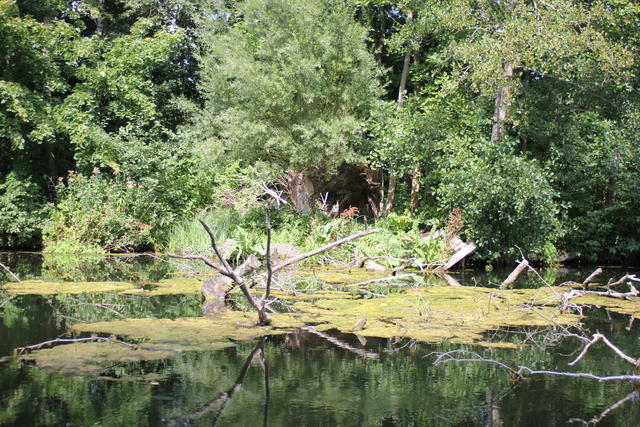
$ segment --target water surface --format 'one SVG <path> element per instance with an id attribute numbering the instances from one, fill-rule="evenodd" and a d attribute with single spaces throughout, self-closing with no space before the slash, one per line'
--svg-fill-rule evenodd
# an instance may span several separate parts
<path id="1" fill-rule="evenodd" d="M 573 339 L 556 340 L 551 334 L 559 328 L 521 328 L 490 332 L 489 341 L 526 343 L 518 349 L 489 348 L 466 345 L 416 343 L 408 340 L 365 339 L 329 331 L 331 335 L 345 343 L 379 355 L 378 359 L 365 359 L 304 330 L 248 342 L 237 342 L 235 347 L 217 351 L 186 352 L 169 359 L 122 364 L 116 362 L 96 376 L 64 375 L 6 358 L 18 347 L 66 335 L 71 323 L 115 320 L 122 316 L 168 318 L 201 316 L 200 301 L 196 296 L 145 297 L 113 295 L 10 296 L 0 290 L 0 357 L 5 357 L 0 365 L 0 425 L 207 425 L 338 426 L 363 425 L 377 426 L 550 425 L 581 425 L 578 419 L 593 420 L 618 401 L 624 402 L 601 418 L 598 425 L 638 426 L 640 417 L 636 385 L 629 383 L 600 383 L 588 380 L 543 376 L 517 382 L 496 365 L 473 363 L 452 363 L 434 367 L 435 352 L 465 349 L 516 367 L 522 365 L 537 369 L 585 371 L 602 375 L 632 372 L 626 364 L 603 347 L 595 347 L 575 369 L 566 366 L 582 347 Z M 177 275 L 200 274 L 196 264 L 180 265 L 149 257 L 42 257 L 36 254 L 1 254 L 0 259 L 23 279 L 94 281 L 113 280 L 146 284 Z M 626 317 L 595 308 L 590 310 L 585 323 L 590 331 L 599 330 L 632 356 L 640 356 L 638 327 Z M 496 285 L 507 273 L 465 271 L 454 275 L 463 285 Z M 542 272 L 547 282 L 586 278 L 590 271 L 555 271 Z M 539 286 L 534 277 L 526 277 L 517 286 Z M 618 276 L 620 271 L 606 270 L 604 275 Z M 0 283 L 10 278 L 0 275 Z"/>

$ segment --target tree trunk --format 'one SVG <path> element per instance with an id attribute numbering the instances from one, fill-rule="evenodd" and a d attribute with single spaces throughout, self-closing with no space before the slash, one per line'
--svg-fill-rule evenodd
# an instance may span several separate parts
<path id="1" fill-rule="evenodd" d="M 405 53 L 399 88 L 397 103 L 397 107 L 401 108 L 403 105 L 406 92 L 406 85 L 408 77 L 408 74 L 411 57 L 412 52 L 409 50 Z M 406 23 L 408 24 L 412 22 L 413 18 L 413 11 L 408 11 L 407 16 Z"/>
<path id="2" fill-rule="evenodd" d="M 288 181 L 290 197 L 291 202 L 298 213 L 306 213 L 310 211 L 312 207 L 313 197 L 315 192 L 312 180 L 301 171 L 297 172 L 291 172 L 288 177 Z"/>
<path id="3" fill-rule="evenodd" d="M 384 212 L 384 215 L 388 215 L 392 212 L 395 195 L 397 179 L 397 174 L 395 171 L 391 171 L 390 173 L 387 193 L 387 197 L 386 204 Z"/>
<path id="4" fill-rule="evenodd" d="M 491 139 L 492 142 L 499 142 L 503 141 L 506 131 L 506 122 L 511 101 L 512 88 L 509 84 L 498 87 L 496 95 L 493 119 L 493 125 Z M 503 66 L 503 76 L 510 80 L 514 78 L 513 64 L 504 63 Z"/>
<path id="5" fill-rule="evenodd" d="M 408 50 L 405 54 L 398 93 L 397 104 L 397 108 L 400 109 L 403 105 L 406 92 L 406 83 L 407 83 L 409 67 L 411 58 L 411 51 Z M 395 170 L 391 170 L 390 172 L 386 206 L 384 212 L 385 215 L 390 214 L 393 208 L 397 179 L 397 173 Z M 413 18 L 413 11 L 408 11 L 407 15 L 406 24 L 412 22 Z"/>
<path id="6" fill-rule="evenodd" d="M 422 177 L 422 172 L 420 164 L 415 164 L 414 168 L 411 175 L 412 184 L 411 187 L 410 205 L 409 209 L 411 213 L 414 213 L 417 208 L 421 182 L 420 181 Z"/>
<path id="7" fill-rule="evenodd" d="M 56 160 L 55 155 L 53 149 L 53 144 L 48 141 L 43 142 L 44 147 L 47 167 L 47 175 L 52 181 L 54 186 L 58 177 L 57 171 Z"/>

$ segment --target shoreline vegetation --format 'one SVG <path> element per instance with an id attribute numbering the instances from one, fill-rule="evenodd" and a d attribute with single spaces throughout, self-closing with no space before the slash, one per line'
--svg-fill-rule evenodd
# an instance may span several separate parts
<path id="1" fill-rule="evenodd" d="M 445 260 L 467 243 L 467 261 L 492 267 L 525 258 L 534 264 L 553 264 L 573 260 L 588 263 L 636 265 L 640 259 L 640 173 L 638 169 L 640 116 L 640 9 L 634 1 L 588 2 L 553 0 L 542 2 L 448 0 L 441 2 L 348 1 L 333 3 L 322 0 L 163 1 L 39 2 L 0 0 L 0 57 L 0 192 L 0 249 L 41 250 L 51 253 L 201 252 L 209 247 L 198 221 L 202 217 L 212 228 L 233 263 L 252 253 L 264 253 L 265 213 L 271 211 L 273 244 L 303 252 L 371 227 L 384 230 L 336 250 L 329 256 L 337 262 L 398 268 L 399 264 L 428 265 Z"/>

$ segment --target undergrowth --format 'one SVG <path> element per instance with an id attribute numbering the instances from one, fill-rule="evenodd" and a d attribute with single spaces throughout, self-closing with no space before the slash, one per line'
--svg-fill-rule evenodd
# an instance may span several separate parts
<path id="1" fill-rule="evenodd" d="M 336 218 L 326 216 L 318 212 L 302 214 L 285 209 L 272 209 L 268 213 L 272 228 L 272 243 L 293 246 L 302 252 L 312 250 L 336 240 L 367 228 L 380 227 L 384 230 L 365 237 L 318 256 L 315 261 L 351 263 L 358 259 L 373 258 L 379 263 L 387 267 L 395 267 L 403 260 L 409 259 L 418 264 L 426 264 L 447 258 L 445 239 L 430 237 L 429 231 L 435 230 L 435 224 L 422 221 L 412 216 L 392 214 L 372 224 L 367 224 L 364 218 L 358 216 L 355 210 Z M 203 218 L 215 233 L 219 245 L 228 258 L 236 263 L 251 254 L 264 255 L 266 243 L 266 207 L 257 207 L 244 214 L 230 208 L 209 211 Z M 180 222 L 172 228 L 163 249 L 171 252 L 194 253 L 211 253 L 210 240 L 196 217 Z"/>

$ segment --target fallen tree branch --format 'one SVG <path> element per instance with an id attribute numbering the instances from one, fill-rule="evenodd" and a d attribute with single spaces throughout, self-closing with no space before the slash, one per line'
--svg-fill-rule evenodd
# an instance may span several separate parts
<path id="1" fill-rule="evenodd" d="M 466 244 L 457 251 L 444 265 L 437 268 L 437 270 L 445 270 L 445 271 L 450 269 L 463 259 L 475 251 L 477 247 L 474 241 Z"/>
<path id="2" fill-rule="evenodd" d="M 236 286 L 240 288 L 248 302 L 257 310 L 260 325 L 270 324 L 270 319 L 265 310 L 270 288 L 270 284 L 273 274 L 282 269 L 290 265 L 310 257 L 330 250 L 343 244 L 382 230 L 381 228 L 365 230 L 346 237 L 331 243 L 320 248 L 289 259 L 272 268 L 271 264 L 269 251 L 270 247 L 270 227 L 267 233 L 268 246 L 267 251 L 267 277 L 266 288 L 262 298 L 259 302 L 252 296 L 246 283 L 243 276 L 253 271 L 256 267 L 253 262 L 249 262 L 249 258 L 239 267 L 234 270 L 229 264 L 217 247 L 215 235 L 206 223 L 202 219 L 198 219 L 209 236 L 211 242 L 211 246 L 218 259 L 221 264 L 216 263 L 203 255 L 181 254 L 169 253 L 170 257 L 176 258 L 200 260 L 217 271 L 221 274 L 233 280 Z M 250 281 L 250 284 L 255 282 L 255 278 Z"/>
<path id="3" fill-rule="evenodd" d="M 594 272 L 589 275 L 583 282 L 583 285 L 587 286 L 586 285 L 593 281 L 593 279 L 599 275 L 603 272 L 602 268 L 597 268 Z"/>
<path id="4" fill-rule="evenodd" d="M 7 266 L 2 263 L 0 263 L 0 267 L 1 267 L 8 272 L 8 273 L 15 281 L 20 282 L 21 282 L 20 278 L 10 270 Z"/>
<path id="5" fill-rule="evenodd" d="M 508 288 L 512 284 L 516 281 L 520 274 L 529 267 L 529 261 L 523 258 L 516 267 L 502 283 L 499 288 L 500 290 L 504 290 Z"/>
<path id="6" fill-rule="evenodd" d="M 305 259 L 328 251 L 349 242 L 383 230 L 382 228 L 378 228 L 374 229 L 370 229 L 359 232 L 336 241 L 314 250 L 302 254 L 292 258 L 290 258 L 274 267 L 272 271 L 274 273 L 292 264 L 296 263 Z"/>

